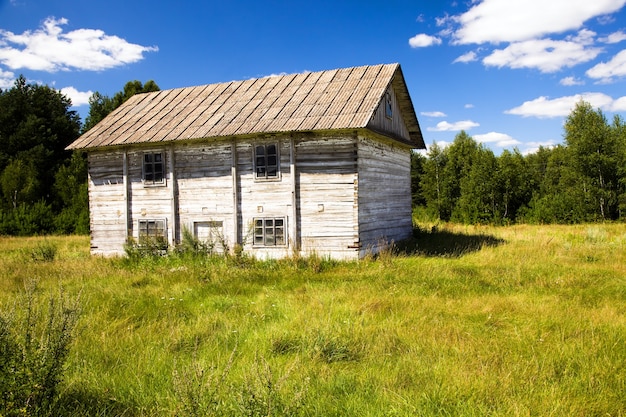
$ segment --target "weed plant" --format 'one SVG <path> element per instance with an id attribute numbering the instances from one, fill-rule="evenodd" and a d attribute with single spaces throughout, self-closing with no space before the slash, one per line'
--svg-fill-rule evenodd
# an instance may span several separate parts
<path id="1" fill-rule="evenodd" d="M 88 237 L 47 237 L 58 249 L 52 262 L 34 261 L 29 254 L 44 238 L 0 238 L 0 311 L 9 312 L 20 298 L 25 277 L 37 277 L 41 294 L 62 285 L 69 297 L 82 292 L 80 331 L 72 341 L 57 390 L 57 415 L 80 416 L 270 415 L 343 416 L 528 416 L 624 416 L 626 401 L 626 224 L 559 226 L 466 226 L 422 223 L 410 242 L 397 242 L 394 249 L 358 262 L 340 262 L 318 257 L 262 261 L 243 255 L 223 256 L 171 251 L 169 256 L 110 259 L 89 256 Z M 47 302 L 38 295 L 33 304 L 43 308 Z"/>

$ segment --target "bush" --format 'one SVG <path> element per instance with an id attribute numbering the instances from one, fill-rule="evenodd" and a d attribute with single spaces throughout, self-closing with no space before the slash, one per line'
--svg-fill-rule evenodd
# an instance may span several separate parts
<path id="1" fill-rule="evenodd" d="M 24 310 L 20 312 L 15 308 L 9 312 L 0 312 L 0 406 L 4 416 L 47 416 L 54 415 L 55 406 L 58 400 L 58 387 L 63 378 L 63 367 L 70 349 L 72 335 L 78 316 L 78 299 L 71 306 L 62 294 L 57 299 L 50 297 L 47 315 L 42 314 L 41 308 L 35 303 L 35 285 L 28 287 L 23 304 L 16 304 L 23 306 Z"/>
<path id="2" fill-rule="evenodd" d="M 31 252 L 31 257 L 34 261 L 45 262 L 52 262 L 55 257 L 57 252 L 57 248 L 55 244 L 48 241 L 45 241 L 38 244 Z"/>

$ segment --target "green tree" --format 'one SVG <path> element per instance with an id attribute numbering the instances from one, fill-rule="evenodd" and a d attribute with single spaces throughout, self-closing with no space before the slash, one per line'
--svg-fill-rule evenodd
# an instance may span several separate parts
<path id="1" fill-rule="evenodd" d="M 59 213 L 55 218 L 55 229 L 61 233 L 72 233 L 85 234 L 89 232 L 88 188 L 87 177 L 87 161 L 85 155 L 79 151 L 75 151 L 67 164 L 60 167 L 55 177 L 54 190 L 61 204 L 59 208 Z"/>
<path id="2" fill-rule="evenodd" d="M 442 219 L 443 203 L 442 187 L 443 185 L 443 174 L 445 166 L 447 162 L 447 156 L 443 149 L 434 142 L 428 149 L 427 157 L 422 166 L 423 172 L 420 178 L 420 187 L 423 201 L 428 211 L 438 219 Z"/>
<path id="3" fill-rule="evenodd" d="M 28 84 L 24 77 L 20 75 L 12 88 L 0 91 L 0 182 L 3 198 L 0 207 L 4 231 L 16 231 L 22 234 L 42 224 L 47 230 L 54 214 L 50 209 L 54 196 L 51 191 L 57 169 L 72 155 L 64 149 L 79 135 L 80 121 L 78 114 L 70 109 L 71 101 L 58 91 L 44 85 Z M 38 216 L 49 216 L 49 218 L 34 218 Z M 22 221 L 28 221 L 29 225 L 21 224 Z"/>
<path id="4" fill-rule="evenodd" d="M 461 183 L 469 176 L 472 165 L 476 157 L 478 150 L 478 145 L 476 141 L 464 131 L 461 131 L 455 138 L 453 142 L 446 150 L 446 163 L 443 170 L 441 185 L 441 219 L 450 221 L 456 208 L 458 201 L 461 196 Z"/>
<path id="5" fill-rule="evenodd" d="M 533 195 L 533 191 L 537 186 L 538 182 L 533 179 L 529 167 L 529 163 L 519 151 L 516 149 L 512 152 L 505 149 L 498 158 L 498 181 L 500 201 L 500 220 L 506 223 L 516 222 L 519 210 L 528 205 Z"/>
<path id="6" fill-rule="evenodd" d="M 426 161 L 426 157 L 421 154 L 416 152 L 411 152 L 411 187 L 412 203 L 413 207 L 425 205 L 425 200 L 421 188 L 421 184 L 420 180 L 424 173 L 424 165 Z"/>
<path id="7" fill-rule="evenodd" d="M 480 145 L 474 151 L 473 159 L 469 166 L 469 170 L 466 175 L 461 178 L 460 185 L 460 195 L 457 204 L 454 209 L 452 219 L 454 220 L 472 224 L 479 223 L 492 223 L 496 220 L 499 205 L 498 186 L 498 165 L 497 160 L 492 151 Z"/>
<path id="8" fill-rule="evenodd" d="M 593 203 L 588 217 L 595 217 L 602 220 L 618 218 L 618 186 L 619 182 L 618 173 L 618 142 L 600 109 L 594 111 L 589 103 L 580 101 L 566 119 L 564 127 L 565 133 L 565 141 L 572 158 L 572 167 L 579 177 L 579 185 L 587 200 Z"/>

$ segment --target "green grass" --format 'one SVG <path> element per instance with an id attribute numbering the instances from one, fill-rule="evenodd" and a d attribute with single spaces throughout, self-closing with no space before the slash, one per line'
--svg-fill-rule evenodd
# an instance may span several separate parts
<path id="1" fill-rule="evenodd" d="M 104 416 L 199 415 L 426 416 L 624 416 L 626 410 L 626 224 L 609 225 L 478 227 L 449 225 L 423 226 L 399 254 L 383 253 L 378 258 L 345 264 L 317 258 L 270 261 L 175 256 L 132 261 L 89 257 L 86 237 L 0 238 L 0 310 L 12 308 L 27 280 L 37 279 L 42 304 L 62 286 L 66 294 L 81 294 L 82 309 L 59 398 L 64 414 Z M 54 258 L 43 262 L 32 256 L 40 248 L 56 247 Z"/>

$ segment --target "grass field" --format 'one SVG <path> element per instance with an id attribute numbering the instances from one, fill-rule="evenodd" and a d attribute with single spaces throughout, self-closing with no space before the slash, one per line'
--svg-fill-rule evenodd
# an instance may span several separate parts
<path id="1" fill-rule="evenodd" d="M 453 225 L 423 226 L 412 243 L 402 246 L 409 254 L 382 253 L 379 258 L 344 264 L 318 258 L 271 261 L 181 255 L 137 260 L 90 258 L 88 237 L 0 238 L 0 309 L 4 314 L 23 305 L 25 288 L 31 280 L 37 281 L 36 302 L 44 305 L 62 289 L 68 299 L 79 299 L 81 310 L 60 388 L 57 412 L 77 416 L 226 415 L 399 416 L 626 416 L 626 224 L 569 226 L 470 227 Z M 39 257 L 41 247 L 56 247 L 54 259 Z"/>

